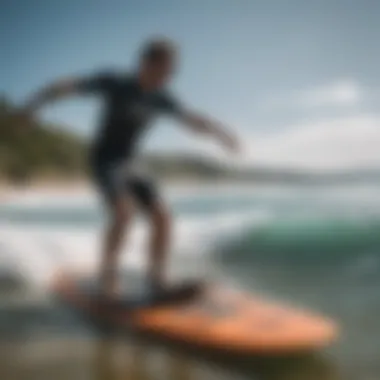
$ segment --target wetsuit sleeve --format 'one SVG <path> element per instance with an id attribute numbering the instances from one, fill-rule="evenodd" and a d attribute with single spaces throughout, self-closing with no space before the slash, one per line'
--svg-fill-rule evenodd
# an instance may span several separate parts
<path id="1" fill-rule="evenodd" d="M 171 95 L 166 93 L 161 95 L 160 100 L 160 108 L 163 113 L 173 116 L 179 117 L 183 115 L 184 113 L 184 109 L 181 103 L 175 98 Z"/>
<path id="2" fill-rule="evenodd" d="M 80 91 L 84 93 L 101 93 L 109 91 L 113 86 L 115 82 L 114 76 L 109 73 L 101 73 L 84 78 L 80 80 L 78 86 Z"/>

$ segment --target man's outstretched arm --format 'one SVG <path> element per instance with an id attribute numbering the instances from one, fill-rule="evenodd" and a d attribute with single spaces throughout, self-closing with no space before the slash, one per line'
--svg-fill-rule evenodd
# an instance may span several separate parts
<path id="1" fill-rule="evenodd" d="M 37 111 L 42 107 L 57 100 L 80 93 L 81 91 L 81 85 L 82 81 L 78 79 L 64 79 L 53 83 L 43 88 L 35 93 L 30 97 L 22 108 L 22 112 L 26 114 L 32 114 Z"/>
<path id="2" fill-rule="evenodd" d="M 199 133 L 213 137 L 225 147 L 231 151 L 235 153 L 239 151 L 239 142 L 236 136 L 230 132 L 228 130 L 224 125 L 208 117 L 206 117 L 197 113 L 187 111 L 182 113 L 181 112 L 180 121 L 187 126 L 192 130 L 197 133 Z"/>

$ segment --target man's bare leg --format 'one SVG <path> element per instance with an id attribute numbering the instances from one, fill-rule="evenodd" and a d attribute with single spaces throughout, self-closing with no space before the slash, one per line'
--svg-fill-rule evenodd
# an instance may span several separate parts
<path id="1" fill-rule="evenodd" d="M 128 198 L 120 198 L 111 206 L 110 215 L 110 220 L 104 238 L 102 257 L 100 265 L 100 279 L 102 292 L 106 297 L 110 296 L 110 297 L 114 296 L 118 289 L 117 269 L 119 254 L 124 240 L 126 229 L 128 228 L 133 215 L 133 202 Z"/>
<path id="2" fill-rule="evenodd" d="M 149 279 L 153 286 L 161 287 L 165 285 L 165 269 L 167 255 L 170 247 L 171 231 L 171 218 L 169 210 L 160 202 L 153 207 L 151 211 L 151 234 L 149 251 L 150 257 L 148 272 Z"/>

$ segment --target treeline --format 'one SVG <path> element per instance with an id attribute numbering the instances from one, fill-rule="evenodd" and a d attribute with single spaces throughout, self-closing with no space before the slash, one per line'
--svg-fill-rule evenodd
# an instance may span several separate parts
<path id="1" fill-rule="evenodd" d="M 0 97 L 0 179 L 14 183 L 23 182 L 36 177 L 44 177 L 55 176 L 71 178 L 79 176 L 84 172 L 85 162 L 85 143 L 78 138 L 60 130 L 57 126 L 44 124 L 40 121 L 19 117 L 14 106 L 4 97 Z"/>
<path id="2" fill-rule="evenodd" d="M 153 173 L 163 179 L 173 180 L 196 180 L 209 181 L 227 178 L 229 174 L 227 169 L 211 159 L 201 155 L 187 154 L 183 152 L 179 153 L 164 153 L 153 153 L 144 156 L 141 160 L 144 165 Z"/>

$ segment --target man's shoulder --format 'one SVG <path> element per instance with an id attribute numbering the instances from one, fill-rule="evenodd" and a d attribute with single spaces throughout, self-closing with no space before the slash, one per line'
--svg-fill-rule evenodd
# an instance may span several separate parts
<path id="1" fill-rule="evenodd" d="M 108 68 L 104 69 L 101 69 L 94 72 L 93 73 L 92 78 L 97 78 L 110 83 L 115 83 L 115 84 L 123 82 L 124 83 L 128 83 L 133 81 L 133 76 L 131 73 L 116 69 Z"/>
<path id="2" fill-rule="evenodd" d="M 114 69 L 103 69 L 101 70 L 93 71 L 79 80 L 78 87 L 84 91 L 89 92 L 95 92 L 99 93 L 104 92 L 108 93 L 111 92 L 116 91 L 122 86 L 123 86 L 130 81 L 130 75 Z"/>

